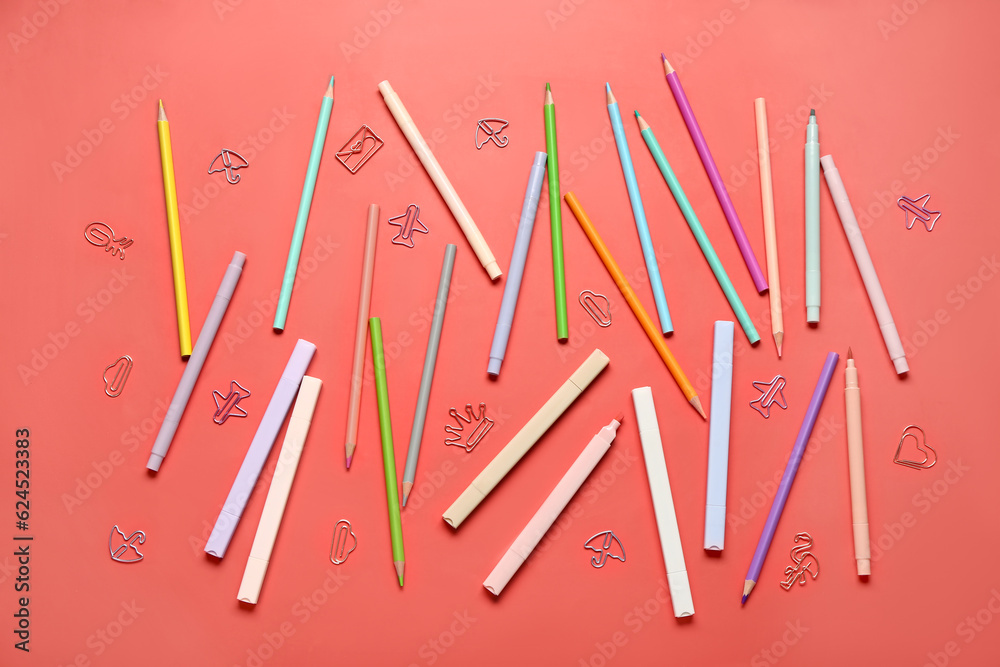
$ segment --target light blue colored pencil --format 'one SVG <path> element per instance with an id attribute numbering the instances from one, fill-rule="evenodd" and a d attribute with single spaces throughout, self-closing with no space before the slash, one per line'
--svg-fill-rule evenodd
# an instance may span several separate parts
<path id="1" fill-rule="evenodd" d="M 275 314 L 273 328 L 278 331 L 284 330 L 292 291 L 317 177 L 322 155 L 333 104 L 334 77 L 331 76 L 330 82 L 322 100 L 321 108 L 311 151 L 290 247 Z"/>
<path id="2" fill-rule="evenodd" d="M 606 96 L 609 115 L 635 221 L 660 323 L 661 330 L 665 335 L 674 331 L 650 233 L 638 187 L 635 172 L 626 138 L 618 105 L 608 83 L 606 83 Z"/>

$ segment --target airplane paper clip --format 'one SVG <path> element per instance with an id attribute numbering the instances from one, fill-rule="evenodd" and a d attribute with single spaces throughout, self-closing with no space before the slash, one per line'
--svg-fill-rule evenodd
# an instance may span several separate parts
<path id="1" fill-rule="evenodd" d="M 227 181 L 232 184 L 236 184 L 240 182 L 241 176 L 234 171 L 250 166 L 247 160 L 238 153 L 224 148 L 213 160 L 208 171 L 209 174 L 220 172 L 225 172 Z M 237 161 L 234 162 L 234 155 Z M 216 165 L 221 162 L 221 166 Z"/>
<path id="2" fill-rule="evenodd" d="M 597 554 L 591 558 L 591 563 L 594 568 L 602 568 L 609 558 L 613 558 L 625 563 L 626 559 L 624 548 L 619 539 L 611 530 L 598 533 L 588 539 L 584 546 L 587 549 L 597 552 Z"/>
<path id="3" fill-rule="evenodd" d="M 808 532 L 800 532 L 793 537 L 796 544 L 801 540 L 805 543 L 792 548 L 790 554 L 794 565 L 786 566 L 784 571 L 785 579 L 779 583 L 787 592 L 796 582 L 801 585 L 805 585 L 807 573 L 814 581 L 819 575 L 819 561 L 810 551 L 814 541 Z"/>
<path id="4" fill-rule="evenodd" d="M 133 361 L 129 355 L 123 355 L 106 367 L 104 373 L 103 377 L 105 384 L 105 393 L 110 397 L 114 398 L 119 396 L 123 390 L 133 366 Z M 112 378 L 108 379 L 108 371 L 114 368 L 116 369 Z"/>
<path id="5" fill-rule="evenodd" d="M 111 557 L 114 561 L 124 563 L 132 563 L 141 561 L 145 556 L 137 550 L 136 541 L 140 544 L 144 543 L 146 536 L 143 531 L 135 531 L 126 537 L 116 524 L 109 536 L 109 549 Z M 135 554 L 135 556 L 126 557 L 130 548 Z"/>
<path id="6" fill-rule="evenodd" d="M 467 403 L 466 408 L 467 417 L 461 414 L 454 408 L 449 409 L 449 415 L 456 420 L 457 427 L 449 424 L 445 426 L 445 431 L 448 436 L 445 440 L 445 444 L 464 447 L 467 453 L 477 446 L 493 427 L 495 421 L 486 416 L 486 403 L 480 402 L 478 416 L 473 410 L 472 403 Z M 476 423 L 464 443 L 462 441 L 463 423 L 468 424 Z"/>
<path id="7" fill-rule="evenodd" d="M 85 239 L 93 245 L 100 247 L 104 247 L 105 252 L 110 252 L 111 256 L 119 255 L 119 259 L 124 260 L 124 250 L 133 244 L 134 239 L 130 239 L 124 236 L 120 237 L 115 237 L 113 230 L 110 226 L 102 222 L 92 222 L 85 229 Z M 111 245 L 116 243 L 118 247 Z"/>
<path id="8" fill-rule="evenodd" d="M 428 233 L 428 229 L 419 219 L 419 207 L 415 204 L 410 204 L 407 208 L 405 213 L 388 219 L 388 224 L 399 227 L 400 231 L 391 240 L 392 244 L 402 245 L 413 249 L 413 237 L 414 233 Z M 394 222 L 401 219 L 401 222 Z"/>
<path id="9" fill-rule="evenodd" d="M 927 205 L 929 202 L 930 194 L 926 193 L 917 199 L 911 199 L 905 196 L 901 197 L 897 200 L 898 207 L 904 211 L 904 219 L 907 229 L 911 229 L 917 220 L 920 220 L 928 232 L 932 231 L 937 221 L 941 215 L 941 211 L 935 211 L 927 209 Z"/>
<path id="10" fill-rule="evenodd" d="M 786 383 L 786 379 L 779 374 L 774 377 L 770 382 L 756 381 L 752 383 L 754 388 L 762 392 L 760 397 L 749 402 L 750 406 L 761 414 L 765 419 L 769 418 L 769 413 L 771 405 L 776 405 L 782 409 L 787 409 L 787 403 L 783 393 L 783 389 Z"/>
<path id="11" fill-rule="evenodd" d="M 336 154 L 336 158 L 354 175 L 384 144 L 383 140 L 365 123 L 344 145 Z"/>
<path id="12" fill-rule="evenodd" d="M 216 390 L 213 391 L 213 397 L 217 408 L 213 416 L 213 421 L 217 424 L 221 425 L 230 417 L 236 417 L 243 418 L 247 417 L 247 412 L 239 404 L 241 400 L 249 397 L 251 392 L 235 381 L 231 381 L 230 392 L 224 395 L 220 392 Z"/>
<path id="13" fill-rule="evenodd" d="M 481 149 L 485 144 L 492 141 L 498 147 L 503 148 L 507 146 L 509 142 L 509 137 L 500 135 L 509 124 L 507 120 L 496 118 L 486 118 L 478 120 L 475 140 L 477 150 Z M 480 132 L 484 134 L 484 138 L 480 141 Z"/>

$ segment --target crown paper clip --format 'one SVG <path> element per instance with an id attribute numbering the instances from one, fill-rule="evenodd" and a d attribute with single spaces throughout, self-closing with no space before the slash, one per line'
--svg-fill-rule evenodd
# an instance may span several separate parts
<path id="1" fill-rule="evenodd" d="M 486 403 L 480 402 L 478 416 L 473 410 L 472 403 L 467 403 L 466 408 L 467 417 L 459 413 L 457 409 L 451 408 L 448 413 L 456 422 L 458 428 L 449 424 L 445 426 L 445 431 L 448 436 L 445 440 L 445 444 L 462 447 L 469 453 L 476 447 L 493 427 L 495 421 L 486 416 Z M 463 422 L 467 424 L 476 424 L 471 430 L 465 442 L 462 442 L 462 434 L 464 430 Z"/>

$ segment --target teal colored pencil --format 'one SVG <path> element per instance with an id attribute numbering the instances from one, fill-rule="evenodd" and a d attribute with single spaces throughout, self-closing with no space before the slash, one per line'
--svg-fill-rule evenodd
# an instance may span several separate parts
<path id="1" fill-rule="evenodd" d="M 395 460 L 386 376 L 382 334 L 379 317 L 371 317 L 369 321 L 370 336 L 372 349 L 379 422 L 381 438 L 390 529 L 392 555 L 400 586 L 403 586 L 403 577 L 405 560 L 396 474 Z"/>
<path id="2" fill-rule="evenodd" d="M 651 129 L 638 112 L 635 111 L 641 134 L 651 154 L 675 199 L 726 297 L 735 315 L 751 344 L 758 343 L 760 337 L 714 249 Z"/>
<path id="3" fill-rule="evenodd" d="M 292 291 L 312 200 L 333 104 L 333 95 L 334 77 L 331 76 L 330 82 L 322 100 L 321 108 L 311 151 L 290 247 L 275 314 L 273 328 L 278 331 L 284 330 Z"/>

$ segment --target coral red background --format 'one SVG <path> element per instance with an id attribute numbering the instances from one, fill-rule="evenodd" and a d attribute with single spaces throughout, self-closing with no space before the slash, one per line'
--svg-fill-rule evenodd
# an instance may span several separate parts
<path id="1" fill-rule="evenodd" d="M 2 664 L 83 665 L 545 664 L 876 665 L 989 665 L 1000 652 L 996 428 L 997 227 L 986 212 L 997 172 L 995 4 L 984 2 L 604 2 L 589 0 L 476 6 L 461 2 L 282 3 L 271 0 L 154 3 L 17 0 L 0 8 L 4 200 L 0 271 L 6 289 L 0 460 L 0 631 Z M 625 114 L 638 108 L 651 123 L 763 337 L 753 350 L 737 330 L 727 550 L 714 558 L 701 550 L 708 427 L 684 401 L 567 208 L 563 208 L 572 337 L 565 346 L 555 342 L 547 203 L 541 205 L 506 363 L 496 383 L 484 374 L 503 282 L 492 285 L 376 92 L 380 80 L 392 81 L 506 271 L 532 154 L 544 146 L 541 104 L 546 80 L 556 96 L 563 189 L 576 191 L 651 313 L 653 304 L 603 100 L 609 80 Z M 372 310 L 384 322 L 397 467 L 402 471 L 443 247 L 451 241 L 459 248 L 415 493 L 403 516 L 407 566 L 403 591 L 392 574 L 374 392 L 364 393 L 359 447 L 351 471 L 343 467 L 343 442 L 366 207 L 383 207 Z M 277 446 L 222 563 L 201 550 L 297 337 L 319 346 L 309 372 L 325 383 L 257 608 L 241 608 L 235 598 L 277 453 Z M 854 349 L 861 375 L 873 564 L 869 583 L 854 575 L 840 363 L 758 586 L 744 609 L 738 599 L 775 478 L 784 465 L 826 351 Z M 676 329 L 669 344 L 708 405 L 712 321 L 733 316 L 630 118 L 625 124 Z M 161 473 L 151 478 L 144 467 L 158 421 L 180 375 L 155 116 L 162 97 L 171 123 L 193 335 L 197 335 L 233 250 L 248 254 L 245 271 Z M 909 378 L 895 377 L 829 194 L 822 185 L 823 307 L 819 328 L 805 326 L 802 198 L 804 123 L 810 107 L 817 109 L 823 154 L 835 155 L 911 361 Z M 764 254 L 752 99 L 767 98 L 773 156 L 781 276 L 786 294 L 784 359 L 775 358 L 766 296 L 757 296 L 661 72 L 661 50 L 679 71 L 761 264 Z M 654 390 L 697 614 L 688 622 L 675 622 L 661 587 L 665 575 L 628 390 L 645 384 Z M 446 527 L 439 514 L 595 346 L 609 354 L 612 364 L 459 531 Z M 480 583 L 590 437 L 619 410 L 627 417 L 614 446 L 541 548 L 496 601 Z M 321 96 L 330 74 L 336 75 L 336 99 L 286 332 L 272 333 L 269 303 L 280 282 Z M 31 430 L 30 655 L 15 650 L 14 441 L 18 427 Z M 485 401 L 497 424 L 472 454 L 441 443 L 449 407 Z M 787 593 L 778 587 L 796 531 L 812 533 L 821 576 Z M 940 462 L 927 472 L 892 465 L 897 439 L 910 422 L 923 426 Z M 356 176 L 336 162 L 333 155 L 363 122 L 372 126 L 386 144 Z M 213 425 L 211 392 L 236 379 L 251 390 L 248 419 Z M 786 375 L 788 408 L 764 420 L 750 408 L 751 381 Z M 387 219 L 415 201 L 430 231 L 412 250 L 391 244 Z M 942 216 L 933 232 L 906 228 L 895 198 L 926 193 Z M 106 540 L 113 525 L 148 534 L 139 565 L 112 563 Z M 594 570 L 582 543 L 609 528 L 622 538 L 629 560 Z M 136 240 L 122 262 L 86 243 L 81 233 L 94 220 Z M 597 330 L 574 299 L 583 288 L 608 294 L 615 307 L 612 327 Z M 206 169 L 222 147 L 241 151 L 251 162 L 236 187 Z M 360 545 L 342 567 L 328 561 L 333 524 L 351 519 Z M 136 362 L 121 398 L 104 396 L 101 370 L 125 352 Z M 473 146 L 477 118 L 508 118 L 509 147 Z"/>

